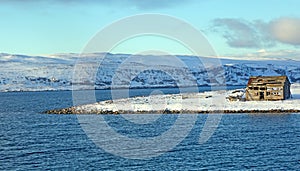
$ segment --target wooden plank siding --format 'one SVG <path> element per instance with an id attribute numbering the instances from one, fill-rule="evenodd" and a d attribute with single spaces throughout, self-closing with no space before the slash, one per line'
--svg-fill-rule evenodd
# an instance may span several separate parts
<path id="1" fill-rule="evenodd" d="M 290 98 L 291 95 L 290 90 L 290 83 L 287 77 L 288 76 L 257 76 L 255 77 L 253 76 L 249 78 L 249 79 L 246 90 L 246 100 L 249 101 L 274 100 L 284 100 Z"/>

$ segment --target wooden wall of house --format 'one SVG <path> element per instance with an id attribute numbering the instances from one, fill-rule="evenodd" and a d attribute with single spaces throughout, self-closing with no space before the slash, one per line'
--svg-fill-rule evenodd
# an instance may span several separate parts
<path id="1" fill-rule="evenodd" d="M 263 88 L 262 91 L 259 86 L 256 87 L 258 87 L 257 91 L 256 89 L 252 89 L 252 90 L 248 88 L 246 90 L 246 100 L 249 101 L 253 101 L 268 100 L 272 101 L 273 100 L 284 100 L 286 96 L 285 92 L 285 88 L 277 86 L 271 88 L 275 88 L 275 90 L 271 90 L 267 88 Z"/>
<path id="2" fill-rule="evenodd" d="M 271 95 L 267 96 L 266 100 L 283 100 L 284 98 L 284 89 L 283 85 L 276 85 L 274 86 L 269 86 L 271 90 L 267 92 Z M 274 87 L 274 91 L 273 89 Z"/>
<path id="3" fill-rule="evenodd" d="M 287 77 L 277 77 L 277 79 L 274 75 L 274 77 L 254 77 L 250 78 L 247 86 L 246 93 L 246 100 L 251 101 L 256 100 L 254 101 L 265 100 L 283 100 L 287 99 L 291 97 L 290 87 L 290 83 Z"/>
<path id="4" fill-rule="evenodd" d="M 246 99 L 247 101 L 260 100 L 258 98 L 260 97 L 255 94 L 258 92 L 251 90 L 247 89 L 246 92 Z"/>

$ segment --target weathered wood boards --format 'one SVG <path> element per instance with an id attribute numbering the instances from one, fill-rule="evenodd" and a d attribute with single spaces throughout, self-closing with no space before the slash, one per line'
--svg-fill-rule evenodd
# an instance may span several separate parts
<path id="1" fill-rule="evenodd" d="M 246 92 L 246 100 L 249 101 L 272 100 L 284 100 L 290 98 L 291 95 L 290 90 L 290 83 L 287 77 L 288 76 L 259 76 L 255 77 L 250 77 L 247 85 Z"/>

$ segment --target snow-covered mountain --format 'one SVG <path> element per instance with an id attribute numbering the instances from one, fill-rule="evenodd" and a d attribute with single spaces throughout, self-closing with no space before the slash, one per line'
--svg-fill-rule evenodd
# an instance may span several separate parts
<path id="1" fill-rule="evenodd" d="M 196 85 L 200 86 L 217 85 L 246 85 L 249 76 L 268 75 L 287 75 L 292 83 L 296 82 L 300 82 L 300 61 L 283 59 L 263 59 L 258 60 L 248 59 L 238 59 L 214 58 L 190 56 L 162 56 L 140 55 L 116 54 L 103 53 L 83 54 L 59 54 L 48 56 L 37 56 L 15 55 L 2 53 L 0 56 L 0 91 L 33 91 L 56 90 L 72 90 L 72 85 L 77 89 L 94 88 L 98 89 L 130 87 L 134 88 L 192 86 Z"/>

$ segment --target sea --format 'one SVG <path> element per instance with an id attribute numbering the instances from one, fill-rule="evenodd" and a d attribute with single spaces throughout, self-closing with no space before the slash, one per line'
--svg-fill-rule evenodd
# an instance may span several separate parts
<path id="1" fill-rule="evenodd" d="M 86 123 L 82 122 L 77 115 L 64 115 L 46 114 L 42 112 L 51 109 L 68 107 L 73 105 L 72 96 L 72 91 L 46 91 L 44 92 L 10 92 L 0 93 L 0 170 L 300 170 L 300 114 L 212 114 L 222 119 L 214 126 L 213 134 L 204 142 L 199 143 L 199 138 L 210 115 L 204 114 L 186 114 L 185 117 L 195 118 L 191 125 L 184 122 L 176 122 L 181 118 L 178 114 L 150 115 L 137 115 L 148 122 L 140 123 L 127 120 L 126 116 L 118 115 L 90 115 L 91 122 L 101 117 L 106 124 L 100 124 L 93 130 L 98 136 L 98 142 L 86 129 Z M 111 100 L 111 90 L 98 90 L 95 92 L 97 100 Z M 151 94 L 155 89 L 132 89 L 128 95 L 133 96 L 142 96 Z M 179 93 L 179 89 L 165 88 L 159 92 L 168 93 Z M 120 142 L 116 135 L 128 140 Z M 177 128 L 175 134 L 173 128 L 175 124 Z M 150 142 L 151 147 L 147 148 Z"/>

